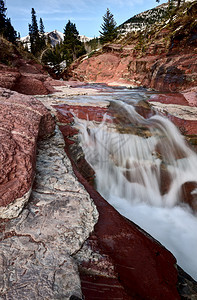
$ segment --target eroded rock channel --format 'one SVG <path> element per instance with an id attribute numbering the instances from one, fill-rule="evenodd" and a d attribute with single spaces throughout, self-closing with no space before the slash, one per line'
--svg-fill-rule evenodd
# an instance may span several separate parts
<path id="1" fill-rule="evenodd" d="M 78 274 L 77 265 L 71 256 L 80 249 L 82 244 L 92 230 L 97 220 L 98 215 L 94 205 L 87 192 L 77 180 L 72 171 L 70 163 L 64 152 L 64 143 L 61 134 L 56 127 L 55 135 L 48 139 L 38 143 L 36 176 L 30 199 L 27 206 L 23 210 L 19 217 L 3 224 L 5 230 L 1 235 L 1 299 L 69 299 L 69 296 L 74 295 L 81 297 L 80 280 Z"/>
<path id="2" fill-rule="evenodd" d="M 64 92 L 39 98 L 51 112 L 59 119 L 58 123 L 64 135 L 64 139 L 57 126 L 52 136 L 37 142 L 36 169 L 34 182 L 29 200 L 18 216 L 12 219 L 1 219 L 0 275 L 1 279 L 0 292 L 0 299 L 78 299 L 96 299 L 179 299 L 183 297 L 196 297 L 195 282 L 176 266 L 176 260 L 170 252 L 137 226 L 123 217 L 95 191 L 94 187 L 90 184 L 94 175 L 81 153 L 77 160 L 71 153 L 69 148 L 74 146 L 77 130 L 72 127 L 72 117 L 69 110 L 60 115 L 61 105 L 58 114 L 53 106 L 63 102 Z M 80 111 L 85 118 L 87 114 L 94 119 L 101 121 L 106 110 L 106 102 L 100 109 L 94 104 L 89 110 L 88 106 L 83 110 L 76 106 L 76 110 Z M 53 131 L 47 132 L 42 124 L 42 133 L 46 132 L 48 137 Z M 84 174 L 80 174 L 86 163 L 87 168 Z"/>

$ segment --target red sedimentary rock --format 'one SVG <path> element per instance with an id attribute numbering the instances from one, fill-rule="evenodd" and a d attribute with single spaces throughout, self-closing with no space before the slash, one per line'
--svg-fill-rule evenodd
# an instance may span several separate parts
<path id="1" fill-rule="evenodd" d="M 18 58 L 12 63 L 16 66 L 12 67 L 9 67 L 3 64 L 0 64 L 0 87 L 5 88 L 29 95 L 46 95 L 55 91 L 56 91 L 52 86 L 61 86 L 67 84 L 63 82 L 58 80 L 53 80 L 44 70 L 42 66 L 36 63 L 32 60 L 26 60 Z"/>
<path id="2" fill-rule="evenodd" d="M 0 108 L 1 112 L 0 117 L 0 208 L 5 207 L 24 196 L 31 188 L 34 176 L 35 167 L 36 145 L 37 139 L 42 137 L 42 138 L 52 134 L 55 126 L 55 123 L 51 115 L 48 111 L 39 101 L 32 97 L 22 95 L 12 91 L 0 88 Z"/>
<path id="3" fill-rule="evenodd" d="M 194 190 L 197 189 L 197 182 L 187 182 L 182 185 L 182 191 L 181 189 L 182 195 L 182 201 L 189 204 L 195 212 L 196 210 L 197 212 L 197 193 L 194 193 Z"/>
<path id="4" fill-rule="evenodd" d="M 93 121 L 101 122 L 103 119 L 104 114 L 107 112 L 107 108 L 101 107 L 89 106 L 85 106 L 73 105 L 61 104 L 63 105 L 54 106 L 56 109 L 58 113 L 57 115 L 59 122 L 64 123 L 70 123 L 74 121 L 74 116 L 78 117 L 80 119 L 92 121 L 95 120 Z"/>
<path id="5" fill-rule="evenodd" d="M 118 296 L 122 299 L 181 299 L 176 289 L 177 279 L 176 261 L 172 254 L 152 238 L 133 223 L 123 217 L 109 204 L 95 190 L 86 180 L 84 175 L 80 174 L 85 164 L 78 164 L 78 160 L 72 157 L 72 150 L 73 144 L 67 143 L 69 139 L 72 139 L 72 133 L 75 134 L 74 129 L 68 130 L 68 122 L 70 119 L 68 106 L 64 107 L 66 110 L 60 122 L 66 121 L 66 128 L 61 128 L 64 135 L 66 144 L 66 151 L 70 158 L 73 166 L 74 171 L 80 181 L 85 187 L 94 201 L 99 212 L 99 220 L 95 227 L 93 236 L 89 238 L 95 240 L 98 246 L 97 250 L 103 255 L 107 255 L 113 263 L 114 269 L 116 274 L 115 277 L 111 276 L 102 277 L 98 275 L 91 273 L 91 266 L 86 263 L 82 264 L 82 269 L 86 266 L 86 271 L 81 270 L 82 290 L 87 300 L 97 297 L 99 299 L 112 299 Z M 58 110 L 58 117 L 63 111 L 62 105 Z M 65 117 L 68 112 L 68 118 Z M 81 111 L 84 108 L 80 107 Z M 84 111 L 87 112 L 87 107 Z M 83 118 L 83 113 L 80 114 Z"/>
<path id="6" fill-rule="evenodd" d="M 183 135 L 197 135 L 197 118 L 195 118 L 196 114 L 194 110 L 193 114 L 191 109 L 190 113 L 188 118 L 188 114 L 184 116 L 184 106 L 187 107 L 191 107 L 191 108 L 195 106 L 194 100 L 196 99 L 197 102 L 197 95 L 196 91 L 193 90 L 195 89 L 191 89 L 191 90 L 184 93 L 183 94 L 179 93 L 160 94 L 152 96 L 149 100 L 150 104 L 152 102 L 158 102 L 164 104 L 163 109 L 164 109 L 163 114 L 175 124 L 179 129 Z M 168 108 L 169 103 L 170 105 L 172 104 L 179 105 L 183 106 L 183 112 L 180 116 L 177 111 L 176 116 L 175 113 L 171 113 L 169 107 Z"/>
<path id="7" fill-rule="evenodd" d="M 158 55 L 150 55 L 150 53 L 143 57 L 139 58 L 133 53 L 132 49 L 125 48 L 123 53 L 117 52 L 115 48 L 113 52 L 113 44 L 108 51 L 104 50 L 100 55 L 94 56 L 78 64 L 73 65 L 70 73 L 73 78 L 86 82 L 90 81 L 102 83 L 115 83 L 128 84 L 132 86 L 144 86 L 148 88 L 153 88 L 160 91 L 169 91 L 173 92 L 187 89 L 196 85 L 197 78 L 196 75 L 196 70 L 193 69 L 196 64 L 197 53 L 189 54 L 171 55 L 165 56 L 164 54 Z"/>

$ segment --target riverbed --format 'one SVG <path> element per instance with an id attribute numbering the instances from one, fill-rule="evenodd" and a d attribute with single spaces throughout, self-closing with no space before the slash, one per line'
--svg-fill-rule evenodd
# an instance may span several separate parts
<path id="1" fill-rule="evenodd" d="M 114 170 L 111 172 L 112 165 L 109 164 L 110 157 L 103 159 L 103 149 L 106 149 L 106 143 L 111 139 L 118 138 L 108 133 L 105 143 L 103 132 L 107 131 L 104 124 L 101 126 L 89 121 L 87 124 L 83 122 L 83 130 L 81 130 L 81 145 L 88 161 L 96 173 L 96 180 L 97 189 L 102 196 L 124 216 L 134 222 L 150 234 L 172 252 L 176 258 L 179 265 L 195 279 L 197 279 L 197 261 L 196 257 L 197 245 L 197 216 L 188 204 L 179 201 L 176 189 L 171 189 L 170 201 L 163 201 L 164 197 L 159 194 L 156 182 L 153 177 L 154 173 L 149 173 L 149 181 L 147 189 L 143 190 L 142 185 L 136 188 L 136 183 L 125 181 L 125 177 L 121 175 L 117 175 L 118 172 L 124 172 L 125 165 L 120 166 L 116 162 L 113 168 L 117 170 L 114 181 Z M 104 86 L 87 86 L 92 88 L 92 91 L 86 95 L 76 95 L 64 96 L 63 93 L 58 95 L 58 104 L 65 104 L 82 106 L 87 105 L 107 107 L 111 101 L 115 102 L 120 101 L 124 104 L 133 107 L 137 102 L 146 100 L 152 96 L 154 92 L 141 89 L 111 88 Z M 197 175 L 197 157 L 193 150 L 184 144 L 184 151 L 190 153 L 191 159 L 189 163 L 183 158 L 176 160 L 179 164 L 176 170 L 181 169 L 177 176 L 183 178 L 185 171 L 192 176 L 187 180 L 196 181 Z M 175 136 L 170 137 L 175 140 L 173 143 L 184 143 L 184 140 L 173 125 L 168 123 L 168 134 L 172 131 Z M 94 140 L 95 138 L 95 131 L 101 135 L 100 139 L 96 136 L 97 142 L 94 146 L 91 139 L 84 143 L 85 136 L 90 130 L 94 130 Z M 125 136 L 124 147 L 128 148 L 137 147 L 138 139 L 133 139 L 131 142 L 129 136 Z M 124 155 L 128 155 L 127 159 L 132 160 L 131 154 L 127 149 Z M 138 164 L 143 160 L 139 156 L 134 158 Z M 126 195 L 119 190 L 126 190 L 129 185 L 129 191 Z M 154 165 L 159 163 L 158 158 L 154 159 Z M 112 154 L 107 149 L 107 156 Z M 98 153 L 98 144 L 100 147 L 100 153 Z M 141 194 L 139 198 L 137 192 Z M 142 147 L 141 142 L 138 146 Z M 175 185 L 180 184 L 181 180 Z M 135 151 L 141 152 L 140 149 Z M 195 189 L 192 193 L 196 193 Z M 150 202 L 147 198 L 151 198 Z M 96 92 L 98 87 L 99 92 Z M 77 120 L 78 124 L 81 121 Z"/>

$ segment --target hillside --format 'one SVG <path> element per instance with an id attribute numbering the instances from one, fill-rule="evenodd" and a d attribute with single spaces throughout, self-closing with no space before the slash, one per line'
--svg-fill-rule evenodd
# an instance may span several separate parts
<path id="1" fill-rule="evenodd" d="M 113 43 L 104 45 L 103 48 L 75 62 L 69 70 L 69 76 L 82 81 L 87 81 L 122 84 L 128 85 L 133 87 L 138 86 L 143 86 L 149 88 L 153 88 L 159 91 L 177 91 L 182 90 L 196 86 L 197 78 L 197 67 L 196 63 L 197 55 L 197 1 L 193 1 L 192 4 L 188 3 L 179 10 L 176 15 L 157 24 L 153 24 L 149 29 L 142 32 L 131 32 L 126 35 L 122 36 Z M 62 76 L 68 76 L 68 72 Z"/>
<path id="2" fill-rule="evenodd" d="M 119 32 L 122 34 L 127 34 L 128 32 L 137 31 L 143 31 L 146 27 L 146 26 L 154 24 L 156 22 L 160 22 L 162 18 L 164 18 L 167 14 L 167 9 L 168 5 L 167 4 L 163 4 L 161 5 L 160 5 L 155 8 L 146 11 L 136 15 L 132 17 L 123 23 L 119 26 Z"/>
<path id="3" fill-rule="evenodd" d="M 121 24 L 118 28 L 120 33 L 125 35 L 126 34 L 130 32 L 141 31 L 145 30 L 147 27 L 151 26 L 156 23 L 161 23 L 162 19 L 167 18 L 169 14 L 168 9 L 168 3 L 164 3 L 164 4 L 159 5 L 156 7 L 146 11 L 138 14 L 130 18 Z M 174 1 L 174 6 L 176 6 L 178 1 Z M 192 2 L 192 0 L 187 0 L 184 2 Z"/>
<path id="4" fill-rule="evenodd" d="M 87 127 L 88 144 L 105 150 L 107 145 L 101 134 L 102 142 L 99 146 L 93 126 L 94 122 L 101 128 L 105 120 L 109 125 L 109 131 L 117 133 L 113 125 L 117 125 L 117 132 L 128 133 L 128 124 L 132 133 L 146 142 L 157 165 L 162 156 L 162 150 L 165 144 L 165 135 L 145 122 L 139 122 L 118 105 L 111 103 L 107 93 L 107 101 L 103 101 L 102 86 L 86 90 L 84 82 L 101 82 L 113 85 L 142 86 L 168 92 L 161 94 L 150 91 L 146 94 L 153 96 L 149 103 L 143 100 L 138 102 L 135 108 L 140 121 L 143 114 L 150 116 L 158 110 L 174 122 L 188 139 L 193 137 L 196 143 L 197 129 L 196 113 L 197 107 L 197 62 L 196 32 L 197 26 L 197 0 L 182 9 L 173 17 L 142 32 L 131 32 L 93 52 L 78 59 L 62 75 L 61 80 L 53 80 L 33 55 L 25 51 L 21 45 L 15 46 L 0 36 L 0 231 L 0 270 L 1 284 L 0 299 L 67 299 L 71 300 L 92 299 L 156 299 L 160 300 L 197 299 L 196 282 L 177 265 L 175 257 L 152 237 L 119 213 L 88 183 L 94 181 L 95 173 L 86 160 L 81 148 L 82 141 L 79 137 L 79 127 L 92 122 L 92 129 Z M 114 151 L 108 151 L 111 161 L 115 163 L 115 169 L 119 168 L 128 182 L 135 182 L 128 171 L 134 168 L 133 177 L 137 177 L 142 166 L 136 161 L 132 166 L 130 158 L 125 165 L 116 159 L 122 151 L 121 144 L 116 143 L 119 149 L 116 153 L 115 140 L 112 146 Z M 189 176 L 189 180 L 180 186 L 184 201 L 196 212 L 196 180 Z M 164 198 L 173 181 L 166 167 L 170 160 L 161 160 L 161 179 L 158 188 Z M 180 147 L 174 147 L 176 165 L 183 161 L 183 169 L 187 162 L 188 152 L 179 151 Z M 63 38 L 60 32 L 54 31 L 50 33 L 51 42 L 55 45 Z M 145 168 L 147 163 L 153 172 L 148 174 L 155 174 L 157 170 L 149 157 L 147 161 L 141 160 Z M 188 237 L 193 230 L 180 216 L 179 222 L 184 235 L 184 227 L 188 227 Z M 107 189 L 112 186 L 107 181 L 107 172 L 103 171 L 102 176 Z M 139 141 L 140 152 L 145 153 L 147 148 Z M 98 162 L 97 151 L 93 150 L 93 162 Z M 169 139 L 171 143 L 178 146 L 179 140 Z M 150 147 L 155 134 L 157 139 L 153 148 Z M 133 90 L 126 90 L 132 99 Z M 190 256 L 192 263 L 195 258 L 195 253 Z M 62 81 L 68 77 L 74 81 Z M 106 159 L 101 155 L 103 166 Z M 147 203 L 147 193 L 143 198 Z M 165 213 L 165 220 L 170 220 Z M 133 91 L 140 94 L 141 90 Z M 122 131 L 119 125 L 124 126 Z M 181 207 L 186 204 L 181 202 Z"/>

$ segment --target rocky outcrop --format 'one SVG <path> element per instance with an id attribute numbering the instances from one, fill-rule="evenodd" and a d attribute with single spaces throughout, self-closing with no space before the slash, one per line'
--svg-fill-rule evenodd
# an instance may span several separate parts
<path id="1" fill-rule="evenodd" d="M 73 173 L 70 162 L 64 151 L 64 139 L 57 128 L 54 136 L 48 139 L 38 142 L 37 164 L 35 180 L 30 199 L 27 205 L 20 215 L 16 218 L 8 221 L 1 221 L 0 240 L 0 298 L 13 300 L 30 299 L 73 299 L 82 298 L 80 280 L 76 263 L 72 257 L 81 247 L 83 243 L 88 237 L 98 219 L 98 215 L 95 206 L 84 188 L 78 181 Z"/>
<path id="2" fill-rule="evenodd" d="M 78 178 L 83 184 L 93 199 L 99 212 L 99 219 L 90 238 L 85 243 L 80 251 L 74 256 L 79 266 L 82 289 L 84 295 L 86 299 L 113 299 L 117 297 L 121 299 L 180 299 L 179 294 L 183 295 L 183 287 L 177 291 L 178 281 L 178 274 L 175 266 L 176 262 L 171 254 L 153 239 L 134 224 L 123 217 L 96 192 L 91 184 L 94 174 L 84 158 L 76 137 L 77 129 L 72 127 L 73 123 L 73 112 L 78 118 L 85 119 L 91 119 L 95 118 L 97 122 L 101 121 L 101 115 L 109 112 L 105 107 L 100 108 L 94 107 L 95 113 L 93 111 L 93 107 L 72 104 L 62 105 L 56 106 L 60 128 L 64 136 L 66 144 L 65 149 L 72 162 L 73 169 Z M 188 282 L 192 287 L 188 294 L 196 296 L 194 290 L 195 282 L 194 284 L 191 278 Z M 189 285 L 183 280 L 181 284 L 185 287 Z M 113 114 L 111 109 L 108 114 Z M 94 114 L 98 112 L 98 116 Z"/>
<path id="3" fill-rule="evenodd" d="M 111 85 L 116 84 L 116 85 L 121 84 L 129 85 L 132 87 L 143 86 L 149 88 L 153 88 L 160 91 L 178 91 L 187 89 L 196 85 L 197 77 L 197 68 L 196 63 L 197 55 L 196 53 L 190 54 L 176 55 L 172 54 L 167 56 L 163 55 L 148 55 L 140 58 L 135 55 L 132 48 L 125 47 L 121 52 L 117 52 L 112 45 L 106 53 L 105 50 L 101 53 L 83 61 L 77 66 L 77 64 L 72 66 L 71 75 L 74 78 L 82 81 L 91 82 L 107 83 Z"/>
<path id="4" fill-rule="evenodd" d="M 48 111 L 39 101 L 32 97 L 22 95 L 12 91 L 0 88 L 0 108 L 1 112 L 0 119 L 0 182 L 0 218 L 12 218 L 18 216 L 26 202 L 28 201 L 30 194 L 35 172 L 36 152 L 36 145 L 38 138 L 43 138 L 53 134 L 55 123 L 51 115 Z"/>
<path id="5" fill-rule="evenodd" d="M 57 80 L 53 80 L 44 69 L 42 65 L 38 63 L 32 55 L 17 47 L 10 43 L 6 40 L 0 36 L 0 87 L 5 88 L 29 95 L 38 95 L 42 94 L 46 95 L 55 91 L 53 87 L 55 85 L 65 85 L 67 84 Z"/>
<path id="6" fill-rule="evenodd" d="M 141 33 L 131 33 L 112 44 L 107 44 L 100 50 L 74 63 L 70 69 L 70 76 L 79 80 L 84 81 L 102 82 L 112 84 L 123 84 L 133 86 L 143 86 L 149 88 L 153 88 L 160 91 L 181 91 L 196 86 L 197 78 L 197 66 L 196 61 L 197 57 L 196 46 L 196 1 L 190 4 L 178 12 L 174 18 L 170 20 L 165 20 L 163 23 L 155 25 Z"/>
<path id="7" fill-rule="evenodd" d="M 197 113 L 197 108 L 192 98 L 185 98 L 184 95 L 188 95 L 188 93 L 183 93 L 185 94 L 176 93 L 178 94 L 160 94 L 152 96 L 149 100 L 154 110 L 158 111 L 162 114 L 168 117 L 179 129 L 182 134 L 189 137 L 193 135 L 193 136 L 197 136 L 197 121 L 196 117 Z M 193 92 L 194 97 L 196 98 L 195 100 L 197 101 L 197 93 Z"/>
<path id="8" fill-rule="evenodd" d="M 3 64 L 0 64 L 0 87 L 9 89 L 23 94 L 30 95 L 46 95 L 55 91 L 53 87 L 54 85 L 58 86 L 59 85 L 65 85 L 65 83 L 58 81 L 53 80 L 42 68 L 41 65 L 37 64 L 31 60 L 28 61 L 23 59 L 17 59 L 15 62 L 15 67 L 9 67 Z"/>

